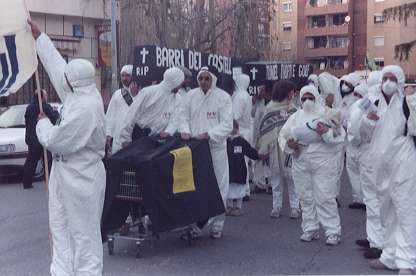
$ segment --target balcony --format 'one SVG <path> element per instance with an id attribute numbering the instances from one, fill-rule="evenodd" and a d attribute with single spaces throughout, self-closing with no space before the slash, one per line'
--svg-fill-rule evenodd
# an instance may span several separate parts
<path id="1" fill-rule="evenodd" d="M 307 37 L 320 36 L 342 35 L 347 35 L 349 30 L 348 26 L 346 23 L 345 25 L 341 25 L 337 26 L 336 25 L 323 27 L 313 28 L 305 28 L 305 36 Z"/>
<path id="2" fill-rule="evenodd" d="M 330 56 L 348 56 L 348 48 L 325 48 L 321 47 L 323 48 L 311 48 L 313 49 L 306 48 L 304 52 L 305 59 L 306 58 L 327 57 Z"/>
<path id="3" fill-rule="evenodd" d="M 349 4 L 347 3 L 344 3 L 340 4 L 329 4 L 322 6 L 318 6 L 314 7 L 307 4 L 304 11 L 304 15 L 307 16 L 313 16 L 331 14 L 344 13 L 348 13 L 349 11 Z"/>

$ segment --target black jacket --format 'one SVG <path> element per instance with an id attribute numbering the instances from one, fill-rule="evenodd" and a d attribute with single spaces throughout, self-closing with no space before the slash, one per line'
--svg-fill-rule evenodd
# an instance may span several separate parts
<path id="1" fill-rule="evenodd" d="M 36 146 L 40 147 L 41 146 L 38 140 L 36 133 L 36 126 L 38 118 L 39 113 L 40 113 L 39 109 L 39 105 L 37 99 L 34 99 L 28 106 L 25 113 L 25 127 L 26 125 L 25 141 L 28 146 Z M 43 110 L 45 114 L 50 120 L 54 125 L 59 117 L 59 113 L 52 108 L 52 106 L 46 103 L 43 103 Z"/>
<path id="2" fill-rule="evenodd" d="M 227 138 L 227 150 L 229 166 L 229 178 L 230 183 L 245 184 L 247 175 L 247 168 L 244 157 L 246 156 L 254 160 L 259 160 L 258 152 L 253 148 L 251 146 L 244 138 L 240 137 L 234 138 Z"/>

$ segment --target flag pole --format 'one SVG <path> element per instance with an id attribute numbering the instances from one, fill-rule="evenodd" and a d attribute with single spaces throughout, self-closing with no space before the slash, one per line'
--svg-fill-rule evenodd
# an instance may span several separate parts
<path id="1" fill-rule="evenodd" d="M 49 192 L 48 194 L 49 189 L 48 184 L 49 186 L 49 169 L 47 151 L 45 147 L 43 147 L 43 158 L 44 162 L 43 164 L 45 181 L 45 185 L 47 193 L 48 198 L 49 196 Z M 35 79 L 37 91 L 37 95 L 39 107 L 40 112 L 44 112 L 42 103 L 41 92 L 41 88 L 40 84 L 38 66 L 35 71 Z M 48 227 L 49 231 L 48 235 L 50 252 L 51 258 L 53 255 L 53 244 L 51 231 L 50 226 Z M 29 11 L 27 7 L 26 0 L 23 1 L 27 15 L 27 19 L 31 20 L 31 16 Z"/>
<path id="2" fill-rule="evenodd" d="M 43 147 L 43 157 L 44 161 L 43 168 L 44 166 L 45 183 L 46 189 L 48 192 L 49 176 L 49 171 L 48 160 L 47 151 L 45 147 Z M 44 112 L 42 102 L 40 83 L 38 70 L 36 70 L 35 73 L 35 77 L 37 89 L 37 95 L 40 112 L 42 113 Z"/>

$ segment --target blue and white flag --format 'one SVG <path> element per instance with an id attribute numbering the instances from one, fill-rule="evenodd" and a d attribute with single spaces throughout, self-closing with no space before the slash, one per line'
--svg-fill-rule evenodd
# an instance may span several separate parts
<path id="1" fill-rule="evenodd" d="M 35 44 L 30 27 L 27 22 L 29 16 L 25 4 L 24 0 L 0 0 L 0 96 L 6 96 L 17 91 L 32 76 L 36 69 L 38 64 L 35 48 Z"/>

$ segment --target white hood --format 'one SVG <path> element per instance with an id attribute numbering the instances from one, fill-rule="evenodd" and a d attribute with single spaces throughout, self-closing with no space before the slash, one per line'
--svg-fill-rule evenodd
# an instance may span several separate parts
<path id="1" fill-rule="evenodd" d="M 166 70 L 164 73 L 162 82 L 159 85 L 164 87 L 165 88 L 170 91 L 176 88 L 181 85 L 185 78 L 184 73 L 179 68 L 175 67 Z"/>
<path id="2" fill-rule="evenodd" d="M 250 78 L 248 75 L 244 74 L 240 74 L 234 77 L 233 78 L 235 82 L 236 87 L 236 91 L 246 91 L 246 93 L 249 86 L 250 82 Z"/>

